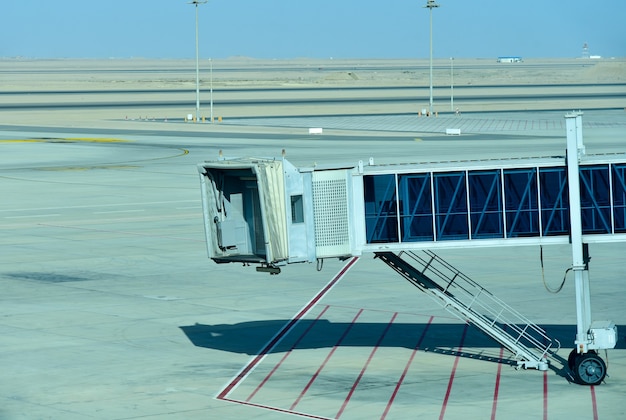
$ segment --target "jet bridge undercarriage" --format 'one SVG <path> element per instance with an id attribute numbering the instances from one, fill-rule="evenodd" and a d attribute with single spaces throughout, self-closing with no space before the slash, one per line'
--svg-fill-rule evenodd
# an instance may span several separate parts
<path id="1" fill-rule="evenodd" d="M 577 331 L 574 348 L 567 359 L 575 379 L 582 384 L 598 384 L 605 379 L 606 366 L 596 350 L 615 348 L 618 330 L 612 321 L 591 321 L 587 243 L 626 241 L 626 155 L 587 157 L 582 142 L 581 113 L 567 115 L 567 156 L 523 160 L 455 162 L 402 165 L 375 165 L 372 158 L 368 163 L 336 167 L 296 168 L 284 158 L 262 159 L 225 159 L 199 164 L 207 249 L 209 257 L 217 263 L 237 262 L 257 266 L 257 270 L 278 274 L 281 266 L 294 263 L 319 263 L 327 258 L 344 258 L 372 253 L 420 289 L 484 331 L 514 353 L 521 367 L 547 369 L 548 357 L 558 347 L 537 327 L 498 301 L 496 307 L 504 308 L 523 322 L 509 322 L 503 334 L 502 318 L 489 312 L 477 311 L 475 298 L 464 300 L 448 289 L 458 281 L 444 281 L 442 287 L 424 287 L 424 281 L 439 285 L 428 272 L 430 265 L 420 266 L 414 257 L 427 250 L 446 248 L 571 244 L 577 313 Z M 477 290 L 477 297 L 491 296 L 481 286 L 465 281 Z M 517 333 L 517 324 L 530 328 Z M 441 261 L 432 253 L 433 261 Z"/>

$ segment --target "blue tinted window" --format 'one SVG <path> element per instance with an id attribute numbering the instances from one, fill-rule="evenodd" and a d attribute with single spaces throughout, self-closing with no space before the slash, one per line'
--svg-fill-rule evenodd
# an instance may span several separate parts
<path id="1" fill-rule="evenodd" d="M 612 166 L 612 181 L 614 213 L 614 229 L 615 233 L 626 233 L 626 164 L 617 164 Z"/>
<path id="2" fill-rule="evenodd" d="M 402 241 L 408 242 L 413 241 L 431 241 L 434 239 L 433 226 L 431 179 L 430 173 L 422 174 L 399 175 L 398 180 L 400 200 L 400 218 L 402 237 Z"/>
<path id="3" fill-rule="evenodd" d="M 434 173 L 434 179 L 435 215 L 437 240 L 452 239 L 469 239 L 467 198 L 466 193 L 465 172 L 451 172 L 447 173 Z"/>
<path id="4" fill-rule="evenodd" d="M 539 218 L 538 195 L 536 172 L 536 168 L 530 168 L 526 169 L 513 169 L 504 171 L 505 201 L 506 225 L 507 237 L 518 237 L 539 236 Z"/>
<path id="5" fill-rule="evenodd" d="M 561 235 L 565 235 L 569 233 L 570 228 L 569 207 L 569 196 L 567 186 L 566 167 L 558 167 L 554 168 L 541 168 L 539 173 L 540 185 L 540 192 L 543 236 Z"/>
<path id="6" fill-rule="evenodd" d="M 581 211 L 583 233 L 588 234 L 594 233 L 599 234 L 606 234 L 611 233 L 611 220 L 609 174 L 608 164 L 600 166 L 586 166 L 580 168 L 580 177 Z"/>
<path id="7" fill-rule="evenodd" d="M 470 212 L 472 231 L 472 239 L 485 238 L 496 238 L 503 237 L 503 229 L 502 208 L 500 170 L 492 170 L 490 171 L 470 171 L 468 177 L 469 189 Z"/>
<path id="8" fill-rule="evenodd" d="M 395 174 L 364 176 L 365 211 L 366 231 L 367 243 L 394 242 L 399 242 L 397 223 L 397 210 L 395 180 Z"/>

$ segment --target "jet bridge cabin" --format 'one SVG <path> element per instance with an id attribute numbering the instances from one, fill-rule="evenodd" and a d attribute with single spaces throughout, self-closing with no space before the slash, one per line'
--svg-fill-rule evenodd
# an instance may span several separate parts
<path id="1" fill-rule="evenodd" d="M 259 264 L 258 270 L 278 273 L 281 265 L 302 262 L 313 262 L 317 259 L 349 256 L 352 251 L 348 221 L 348 186 L 346 168 L 336 168 L 328 170 L 296 168 L 284 158 L 262 159 L 250 158 L 221 160 L 199 164 L 206 239 L 209 257 L 217 263 L 239 262 Z"/>

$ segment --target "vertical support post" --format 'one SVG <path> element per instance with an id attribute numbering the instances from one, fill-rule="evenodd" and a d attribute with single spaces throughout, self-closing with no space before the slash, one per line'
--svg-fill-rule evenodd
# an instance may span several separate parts
<path id="1" fill-rule="evenodd" d="M 433 116 L 433 57 L 432 34 L 432 7 L 429 7 L 430 11 L 430 42 L 429 75 L 429 116 Z M 433 2 L 429 2 L 430 5 Z"/>
<path id="2" fill-rule="evenodd" d="M 198 122 L 200 118 L 200 110 L 199 87 L 199 40 L 198 17 L 198 2 L 195 2 L 195 7 L 196 31 L 195 35 L 196 47 L 196 102 L 196 117 L 195 121 Z"/>
<path id="3" fill-rule="evenodd" d="M 450 77 L 451 83 L 451 88 L 450 93 L 451 91 L 450 102 L 450 111 L 454 113 L 454 57 L 451 57 L 450 60 L 451 65 L 450 68 L 450 73 L 451 79 Z"/>
<path id="4" fill-rule="evenodd" d="M 570 229 L 572 252 L 572 268 L 574 275 L 576 294 L 577 322 L 577 331 L 575 343 L 578 353 L 586 353 L 590 342 L 588 334 L 591 324 L 591 313 L 589 281 L 583 249 L 580 189 L 579 166 L 580 157 L 585 153 L 582 143 L 582 113 L 572 113 L 566 115 L 567 147 L 567 167 L 570 213 Z"/>
<path id="5" fill-rule="evenodd" d="M 206 4 L 209 0 L 194 0 L 187 3 L 195 5 L 195 36 L 196 67 L 196 114 L 194 119 L 195 123 L 200 121 L 200 90 L 199 86 L 200 82 L 199 75 L 199 39 L 198 16 L 198 5 L 202 4 Z"/>
<path id="6" fill-rule="evenodd" d="M 433 116 L 433 110 L 434 106 L 433 105 L 433 57 L 432 22 L 432 9 L 440 7 L 441 6 L 434 1 L 436 0 L 427 0 L 427 5 L 423 7 L 430 9 L 429 10 L 430 18 L 430 67 L 429 65 L 430 71 L 430 78 L 429 76 L 430 84 L 429 82 L 430 87 L 429 110 L 429 116 Z"/>
<path id="7" fill-rule="evenodd" d="M 212 123 L 214 122 L 213 105 L 213 66 L 212 59 L 210 59 L 210 110 L 210 122 Z"/>
<path id="8" fill-rule="evenodd" d="M 585 153 L 585 147 L 583 143 L 582 126 L 582 116 L 583 114 L 581 110 L 574 114 L 577 114 L 576 121 L 576 142 L 579 160 Z"/>

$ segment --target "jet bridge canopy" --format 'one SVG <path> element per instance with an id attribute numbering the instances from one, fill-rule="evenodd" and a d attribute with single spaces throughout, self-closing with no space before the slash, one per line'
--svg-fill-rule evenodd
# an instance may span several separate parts
<path id="1" fill-rule="evenodd" d="M 550 243 L 568 243 L 570 233 L 570 205 L 565 157 L 557 158 L 493 162 L 471 162 L 411 167 L 366 167 L 363 171 L 363 190 L 365 233 L 363 250 L 375 249 L 380 244 L 415 248 L 426 242 L 428 248 L 464 245 L 471 241 L 473 246 L 493 246 Z M 626 155 L 612 156 L 613 161 L 604 155 L 599 157 L 588 157 L 579 169 L 582 229 L 586 242 L 624 240 L 626 231 Z"/>
<path id="2" fill-rule="evenodd" d="M 273 266 L 333 257 L 358 256 L 365 252 L 475 246 L 507 246 L 570 243 L 570 203 L 566 161 L 564 157 L 490 161 L 477 161 L 392 165 L 358 164 L 351 167 L 340 166 L 329 168 L 297 168 L 285 159 L 224 159 L 200 164 L 205 228 L 209 256 L 216 262 L 260 263 Z M 580 207 L 583 239 L 585 243 L 626 241 L 626 154 L 585 156 L 579 167 Z"/>

